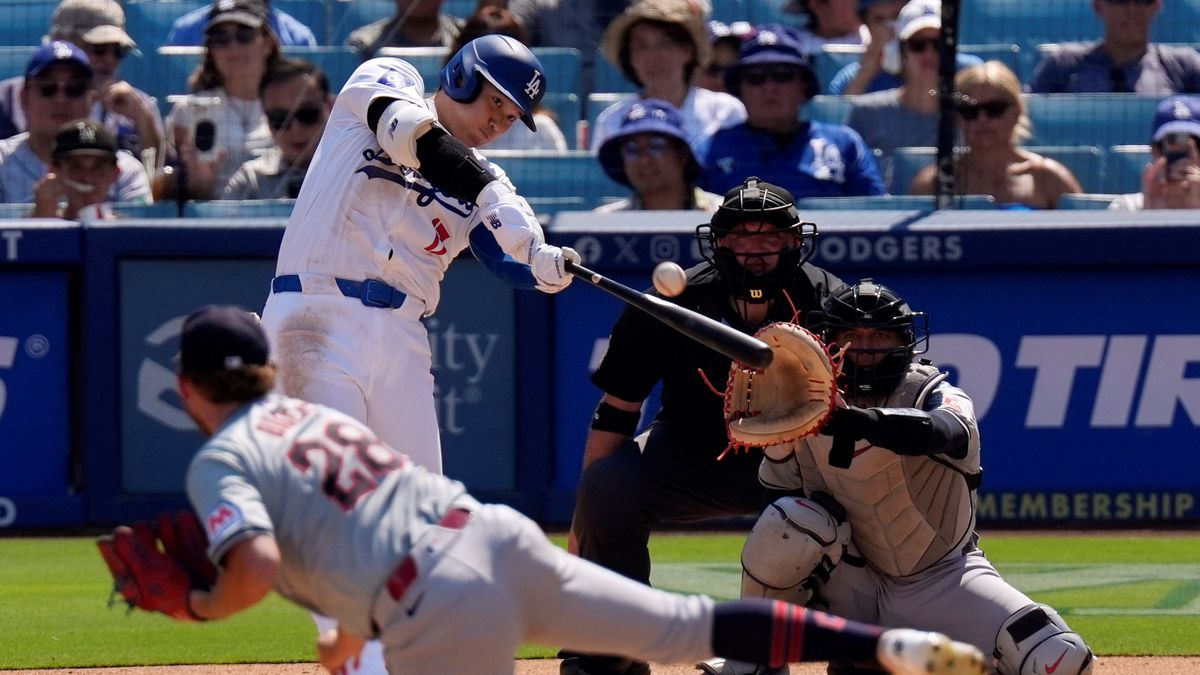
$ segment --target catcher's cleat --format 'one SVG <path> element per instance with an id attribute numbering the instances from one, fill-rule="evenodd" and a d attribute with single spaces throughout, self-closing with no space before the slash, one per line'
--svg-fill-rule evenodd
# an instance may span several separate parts
<path id="1" fill-rule="evenodd" d="M 897 675 L 983 675 L 987 672 L 983 655 L 979 649 L 972 645 L 954 641 L 942 634 L 911 629 L 892 629 L 885 632 L 880 638 L 877 650 L 877 659 L 888 671 Z"/>
<path id="2" fill-rule="evenodd" d="M 771 668 L 767 666 L 761 666 L 744 662 L 716 657 L 696 664 L 697 669 L 707 675 L 786 675 L 790 672 L 788 667 Z"/>

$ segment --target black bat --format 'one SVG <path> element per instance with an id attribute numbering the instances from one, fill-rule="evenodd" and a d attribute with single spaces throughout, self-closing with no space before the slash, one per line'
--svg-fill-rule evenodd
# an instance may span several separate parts
<path id="1" fill-rule="evenodd" d="M 564 266 L 567 272 L 611 294 L 655 318 L 694 340 L 734 360 L 758 369 L 765 369 L 773 360 L 773 351 L 766 343 L 708 317 L 657 297 L 633 289 L 567 259 Z"/>

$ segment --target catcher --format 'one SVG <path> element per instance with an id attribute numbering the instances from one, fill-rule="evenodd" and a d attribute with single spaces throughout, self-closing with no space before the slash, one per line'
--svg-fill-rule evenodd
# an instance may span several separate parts
<path id="1" fill-rule="evenodd" d="M 765 510 L 743 547 L 743 597 L 771 597 L 819 607 L 861 621 L 941 631 L 995 656 L 995 670 L 1006 675 L 1077 675 L 1091 672 L 1094 657 L 1089 647 L 1050 607 L 1036 603 L 1004 581 L 979 548 L 975 525 L 976 490 L 981 480 L 979 432 L 970 397 L 927 360 L 913 361 L 928 345 L 927 316 L 913 311 L 896 293 L 868 278 L 832 294 L 823 312 L 809 313 L 808 322 L 839 354 L 831 360 L 823 346 L 787 341 L 789 354 L 778 363 L 804 361 L 805 378 L 784 372 L 730 374 L 730 437 L 766 444 L 759 480 L 770 490 L 789 493 Z M 731 675 L 786 672 L 718 660 L 700 665 L 705 672 Z M 822 369 L 836 376 L 846 400 L 827 411 Z M 830 673 L 878 672 L 835 662 Z M 774 382 L 781 375 L 801 387 Z M 813 422 L 829 416 L 823 426 Z M 809 411 L 798 417 L 787 412 Z"/>
<path id="2" fill-rule="evenodd" d="M 207 556 L 221 565 L 219 572 L 208 563 L 191 570 L 197 543 L 206 540 L 191 518 L 118 529 L 99 543 L 123 596 L 133 605 L 183 620 L 221 619 L 258 603 L 273 589 L 298 604 L 337 619 L 339 626 L 318 638 L 318 658 L 329 671 L 341 670 L 369 637 L 380 639 L 389 672 L 449 675 L 512 675 L 514 651 L 525 641 L 620 653 L 663 662 L 692 661 L 714 655 L 782 663 L 840 658 L 868 659 L 902 675 L 979 675 L 983 657 L 976 648 L 930 633 L 904 628 L 885 630 L 778 601 L 751 599 L 716 604 L 705 596 L 685 596 L 656 590 L 570 555 L 547 540 L 533 521 L 505 506 L 480 504 L 459 483 L 428 471 L 385 444 L 362 423 L 331 408 L 275 394 L 267 339 L 255 316 L 233 307 L 206 307 L 186 318 L 182 330 L 179 384 L 183 406 L 209 439 L 194 458 L 187 473 L 188 494 L 207 531 Z"/>

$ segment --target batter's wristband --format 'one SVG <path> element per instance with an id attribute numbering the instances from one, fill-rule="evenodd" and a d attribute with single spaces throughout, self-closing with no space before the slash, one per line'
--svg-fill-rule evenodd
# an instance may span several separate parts
<path id="1" fill-rule="evenodd" d="M 641 414 L 640 410 L 630 411 L 620 409 L 602 400 L 593 414 L 590 428 L 594 430 L 612 432 L 631 437 L 635 434 Z"/>

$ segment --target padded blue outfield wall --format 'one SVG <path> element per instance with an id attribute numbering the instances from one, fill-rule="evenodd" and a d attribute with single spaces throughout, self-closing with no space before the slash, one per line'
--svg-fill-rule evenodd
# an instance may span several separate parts
<path id="1" fill-rule="evenodd" d="M 1197 522 L 1200 464 L 1196 458 L 1200 407 L 1200 212 L 1152 212 L 1136 215 L 1089 211 L 1048 213 L 812 211 L 822 230 L 815 260 L 849 281 L 869 275 L 898 289 L 915 308 L 931 314 L 931 353 L 975 399 L 982 426 L 985 479 L 980 495 L 980 518 L 992 524 L 1156 525 Z M 69 223 L 10 221 L 0 223 L 0 527 L 118 522 L 185 505 L 180 489 L 187 460 L 201 441 L 181 412 L 171 376 L 182 318 L 201 303 L 226 302 L 261 308 L 281 232 L 281 220 L 225 222 L 189 220 L 119 222 L 86 229 Z M 553 299 L 493 283 L 481 265 L 468 260 L 452 266 L 439 312 L 429 320 L 447 472 L 486 499 L 511 504 L 548 524 L 569 521 L 587 422 L 600 393 L 588 381 L 621 303 L 581 283 Z M 695 213 L 602 215 L 562 214 L 548 230 L 552 241 L 577 247 L 592 267 L 634 287 L 646 287 L 652 266 L 663 259 L 696 264 Z"/>

